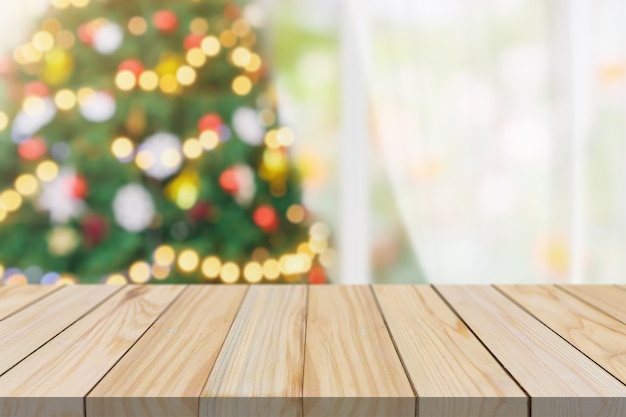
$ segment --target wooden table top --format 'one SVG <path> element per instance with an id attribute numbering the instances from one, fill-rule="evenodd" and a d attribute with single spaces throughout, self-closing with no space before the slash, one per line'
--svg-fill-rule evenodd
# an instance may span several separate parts
<path id="1" fill-rule="evenodd" d="M 563 416 L 626 416 L 626 286 L 249 286 L 156 286 L 44 286 L 0 287 L 0 417 L 61 416 L 65 417 L 310 416 Z"/>

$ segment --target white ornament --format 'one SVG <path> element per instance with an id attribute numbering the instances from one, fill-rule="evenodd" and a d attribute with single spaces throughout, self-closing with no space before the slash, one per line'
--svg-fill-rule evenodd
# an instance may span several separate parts
<path id="1" fill-rule="evenodd" d="M 84 98 L 80 104 L 79 111 L 84 118 L 92 122 L 105 122 L 112 118 L 116 110 L 116 104 L 114 98 L 108 93 L 101 91 L 99 92 L 95 92 Z"/>
<path id="2" fill-rule="evenodd" d="M 265 130 L 261 124 L 257 113 L 254 109 L 247 107 L 240 108 L 234 113 L 232 122 L 235 130 L 242 141 L 252 146 L 257 146 L 263 143 Z"/>
<path id="3" fill-rule="evenodd" d="M 46 125 L 53 119 L 56 113 L 56 107 L 51 98 L 43 98 L 43 106 L 35 113 L 29 113 L 24 110 L 20 111 L 13 121 L 11 134 L 14 142 L 20 143 L 29 138 Z"/>
<path id="4" fill-rule="evenodd" d="M 76 173 L 70 169 L 63 168 L 55 179 L 48 183 L 42 183 L 43 189 L 38 200 L 38 206 L 42 209 L 49 211 L 51 222 L 57 224 L 62 224 L 66 223 L 73 218 L 77 218 L 81 216 L 85 210 L 86 206 L 83 200 L 72 195 L 70 184 L 76 178 Z"/>
<path id="5" fill-rule="evenodd" d="M 109 55 L 116 51 L 122 44 L 123 40 L 123 31 L 119 25 L 112 23 L 106 23 L 97 30 L 93 38 L 93 46 L 95 50 L 105 55 Z"/>
<path id="6" fill-rule="evenodd" d="M 146 139 L 138 148 L 138 155 L 145 154 L 146 158 L 149 162 L 144 170 L 147 175 L 154 178 L 162 180 L 171 176 L 179 171 L 182 165 L 183 161 L 182 147 L 179 138 L 173 134 L 165 132 L 158 132 Z"/>
<path id="7" fill-rule="evenodd" d="M 113 208 L 115 218 L 120 227 L 129 232 L 140 232 L 146 229 L 151 223 L 155 214 L 155 207 L 151 196 L 148 192 L 142 185 L 135 183 L 131 183 L 121 188 L 117 193 L 114 199 Z"/>
<path id="8" fill-rule="evenodd" d="M 238 190 L 234 196 L 235 200 L 241 205 L 249 205 L 254 197 L 256 190 L 256 185 L 254 179 L 254 174 L 251 168 L 246 165 L 235 165 L 233 168 L 238 186 Z"/>

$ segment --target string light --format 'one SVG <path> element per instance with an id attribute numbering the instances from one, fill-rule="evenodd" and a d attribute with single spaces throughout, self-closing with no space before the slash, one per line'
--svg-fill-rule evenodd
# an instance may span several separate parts
<path id="1" fill-rule="evenodd" d="M 15 188 L 21 195 L 26 196 L 32 196 L 37 192 L 38 188 L 38 181 L 33 175 L 29 174 L 21 174 L 15 181 Z"/>
<path id="2" fill-rule="evenodd" d="M 159 85 L 159 80 L 158 76 L 155 72 L 151 71 L 144 71 L 141 75 L 139 79 L 139 84 L 142 89 L 146 91 L 152 91 L 156 89 Z"/>
<path id="3" fill-rule="evenodd" d="M 263 267 L 263 272 L 266 279 L 271 280 L 275 280 L 279 278 L 280 274 L 280 269 L 278 261 L 274 259 L 269 259 L 264 262 Z"/>
<path id="4" fill-rule="evenodd" d="M 22 196 L 17 192 L 13 190 L 5 190 L 0 196 L 0 205 L 3 205 L 9 212 L 13 212 L 18 210 L 21 206 L 23 201 Z"/>
<path id="5" fill-rule="evenodd" d="M 199 18 L 194 18 L 191 22 L 189 26 L 191 32 L 198 35 L 202 35 L 206 33 L 209 29 L 209 25 L 206 19 L 197 17 Z"/>
<path id="6" fill-rule="evenodd" d="M 196 72 L 192 67 L 188 66 L 182 66 L 177 70 L 176 77 L 179 83 L 184 86 L 188 86 L 192 85 L 195 81 L 197 77 Z"/>
<path id="7" fill-rule="evenodd" d="M 330 230 L 328 226 L 324 223 L 318 222 L 311 226 L 310 231 L 310 235 L 313 240 L 320 241 L 324 241 L 328 239 L 330 235 Z"/>
<path id="8" fill-rule="evenodd" d="M 8 117 L 5 112 L 0 112 L 0 132 L 4 130 L 5 130 L 8 125 L 9 121 Z"/>
<path id="9" fill-rule="evenodd" d="M 112 274 L 106 279 L 105 283 L 108 285 L 126 285 L 128 282 L 126 278 L 123 275 L 119 274 Z"/>
<path id="10" fill-rule="evenodd" d="M 228 262 L 224 264 L 221 270 L 220 277 L 223 282 L 228 284 L 232 284 L 238 281 L 240 274 L 240 269 L 238 265 L 232 262 Z"/>
<path id="11" fill-rule="evenodd" d="M 176 92 L 179 86 L 177 80 L 173 75 L 167 74 L 160 79 L 159 86 L 163 93 L 172 94 Z"/>
<path id="12" fill-rule="evenodd" d="M 306 213 L 304 209 L 301 205 L 296 204 L 291 206 L 290 206 L 288 210 L 287 211 L 287 219 L 292 223 L 296 224 L 300 223 L 305 219 Z"/>
<path id="13" fill-rule="evenodd" d="M 60 9 L 64 9 L 70 6 L 70 0 L 52 0 L 51 2 L 53 6 Z"/>
<path id="14" fill-rule="evenodd" d="M 25 112 L 29 115 L 36 116 L 40 114 L 44 111 L 45 104 L 42 98 L 32 96 L 34 97 L 28 97 L 24 100 L 23 104 L 23 108 Z"/>
<path id="15" fill-rule="evenodd" d="M 160 160 L 164 166 L 169 168 L 176 167 L 180 165 L 182 159 L 181 155 L 177 149 L 170 148 L 165 150 L 161 153 Z"/>
<path id="16" fill-rule="evenodd" d="M 219 135 L 215 131 L 211 130 L 203 131 L 199 137 L 199 140 L 203 148 L 208 151 L 215 149 L 219 143 Z"/>
<path id="17" fill-rule="evenodd" d="M 42 52 L 46 52 L 50 50 L 54 45 L 54 38 L 50 32 L 44 31 L 38 31 L 33 36 L 33 44 L 35 48 Z"/>
<path id="18" fill-rule="evenodd" d="M 273 129 L 266 133 L 265 138 L 264 140 L 267 147 L 271 149 L 278 149 L 280 148 L 280 144 L 278 140 L 277 134 L 277 130 Z"/>
<path id="19" fill-rule="evenodd" d="M 3 222 L 6 218 L 8 214 L 8 210 L 3 206 L 5 205 L 0 204 L 0 223 Z"/>
<path id="20" fill-rule="evenodd" d="M 225 30 L 220 33 L 219 41 L 220 40 L 221 45 L 227 48 L 233 47 L 237 42 L 237 38 L 234 33 L 230 30 Z"/>
<path id="21" fill-rule="evenodd" d="M 73 108 L 76 104 L 77 100 L 76 95 L 72 91 L 67 89 L 64 89 L 57 92 L 54 100 L 57 107 L 61 110 L 67 111 Z"/>
<path id="22" fill-rule="evenodd" d="M 201 269 L 204 276 L 209 279 L 213 279 L 217 278 L 220 274 L 221 270 L 221 262 L 218 258 L 214 256 L 210 256 L 203 261 Z"/>
<path id="23" fill-rule="evenodd" d="M 242 47 L 236 47 L 231 54 L 231 58 L 235 66 L 239 67 L 243 67 L 247 66 L 251 59 L 251 55 L 250 51 L 246 48 Z"/>
<path id="24" fill-rule="evenodd" d="M 251 53 L 250 59 L 247 65 L 245 66 L 245 70 L 249 72 L 254 72 L 258 71 L 261 67 L 262 63 L 262 61 L 259 55 L 255 53 Z"/>
<path id="25" fill-rule="evenodd" d="M 236 77 L 233 81 L 232 86 L 233 91 L 238 95 L 242 96 L 246 95 L 251 91 L 252 87 L 252 82 L 247 76 L 241 75 Z"/>
<path id="26" fill-rule="evenodd" d="M 71 49 L 75 44 L 75 37 L 72 32 L 65 30 L 61 31 L 56 34 L 56 43 L 60 48 L 65 49 Z"/>
<path id="27" fill-rule="evenodd" d="M 129 91 L 133 89 L 136 85 L 136 80 L 135 76 L 132 71 L 127 70 L 123 70 L 118 72 L 115 79 L 115 83 L 118 88 L 123 91 Z"/>
<path id="28" fill-rule="evenodd" d="M 201 49 L 207 56 L 212 57 L 216 56 L 220 52 L 221 48 L 219 41 L 216 37 L 212 36 L 208 36 L 203 39 L 201 45 Z"/>
<path id="29" fill-rule="evenodd" d="M 155 162 L 153 153 L 149 150 L 143 150 L 137 153 L 135 160 L 136 165 L 143 171 L 150 169 L 153 166 Z"/>
<path id="30" fill-rule="evenodd" d="M 43 161 L 37 166 L 36 170 L 36 174 L 39 179 L 43 182 L 50 182 L 54 180 L 58 175 L 59 171 L 59 167 L 55 162 L 51 161 Z"/>
<path id="31" fill-rule="evenodd" d="M 143 17 L 139 16 L 135 16 L 130 19 L 128 23 L 128 29 L 131 34 L 138 36 L 142 35 L 146 32 L 147 28 L 147 22 Z"/>
<path id="32" fill-rule="evenodd" d="M 183 152 L 185 156 L 189 159 L 197 159 L 202 155 L 203 151 L 203 147 L 201 143 L 198 139 L 194 138 L 190 138 L 185 141 L 183 145 Z"/>
<path id="33" fill-rule="evenodd" d="M 187 62 L 193 67 L 198 68 L 202 67 L 206 62 L 206 56 L 202 49 L 198 48 L 192 48 L 187 52 L 186 57 Z"/>
<path id="34" fill-rule="evenodd" d="M 154 278 L 158 280 L 162 280 L 167 278 L 171 272 L 171 268 L 162 266 L 157 264 L 156 264 L 152 266 L 152 274 Z"/>
<path id="35" fill-rule="evenodd" d="M 278 129 L 276 138 L 279 144 L 286 147 L 290 146 L 294 143 L 295 139 L 295 134 L 293 130 L 287 127 L 281 127 L 283 128 Z"/>
<path id="36" fill-rule="evenodd" d="M 232 31 L 239 37 L 243 37 L 247 36 L 250 32 L 250 27 L 246 21 L 242 19 L 237 19 L 232 25 Z"/>
<path id="37" fill-rule="evenodd" d="M 71 0 L 71 4 L 75 7 L 79 8 L 83 8 L 87 6 L 89 2 L 89 0 Z"/>
<path id="38" fill-rule="evenodd" d="M 156 264 L 169 267 L 173 264 L 176 258 L 176 254 L 173 248 L 167 245 L 164 245 L 157 248 L 154 253 L 153 257 Z"/>
<path id="39" fill-rule="evenodd" d="M 126 161 L 131 158 L 134 152 L 134 144 L 129 138 L 125 137 L 119 137 L 114 140 L 111 145 L 111 150 L 114 156 L 119 160 Z"/>
<path id="40" fill-rule="evenodd" d="M 263 268 L 261 264 L 257 262 L 250 262 L 245 266 L 243 275 L 245 280 L 249 283 L 253 284 L 257 283 L 261 281 L 263 277 Z"/>
<path id="41" fill-rule="evenodd" d="M 199 263 L 199 257 L 198 253 L 191 249 L 187 249 L 182 252 L 179 256 L 178 261 L 178 266 L 180 270 L 186 273 L 190 273 L 194 271 L 198 267 Z"/>
<path id="42" fill-rule="evenodd" d="M 150 265 L 146 262 L 142 261 L 138 261 L 133 264 L 129 269 L 129 276 L 131 280 L 135 283 L 141 284 L 145 283 L 149 281 L 151 277 L 151 269 Z"/>

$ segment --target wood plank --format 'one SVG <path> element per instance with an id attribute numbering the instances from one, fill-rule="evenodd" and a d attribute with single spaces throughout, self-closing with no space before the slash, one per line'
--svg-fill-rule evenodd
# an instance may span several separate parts
<path id="1" fill-rule="evenodd" d="M 592 307 L 568 293 L 553 286 L 519 285 L 508 285 L 496 287 L 527 310 L 546 325 L 613 375 L 626 384 L 626 324 Z"/>
<path id="2" fill-rule="evenodd" d="M 596 364 L 540 322 L 516 305 L 493 287 L 481 286 L 454 286 L 436 285 L 437 289 L 448 301 L 467 324 L 512 375 L 531 396 L 532 416 L 550 417 L 623 416 L 626 412 L 626 387 Z"/>
<path id="3" fill-rule="evenodd" d="M 612 285 L 560 285 L 559 287 L 567 292 L 576 296 L 598 309 L 605 312 L 624 323 L 626 323 L 626 292 L 620 288 Z"/>
<path id="4" fill-rule="evenodd" d="M 50 294 L 55 291 L 57 291 L 62 287 L 54 286 L 30 285 L 20 285 L 18 286 L 6 286 L 0 287 L 0 321 L 20 310 Z"/>
<path id="5" fill-rule="evenodd" d="M 302 417 L 302 383 L 304 363 L 304 344 L 306 320 L 306 306 L 307 288 L 303 286 L 254 286 L 248 293 L 203 391 L 200 406 L 200 416 L 236 416 L 259 417 L 271 416 Z"/>
<path id="6" fill-rule="evenodd" d="M 143 334 L 184 288 L 180 286 L 127 286 L 96 309 L 64 331 L 0 378 L 0 409 L 5 417 L 62 417 L 81 417 L 85 416 L 84 397 Z M 92 291 L 102 291 L 104 287 L 92 287 Z"/>
<path id="7" fill-rule="evenodd" d="M 100 288 L 96 292 L 92 287 L 84 286 L 67 286 L 35 303 L 0 322 L 0 376 L 29 355 L 120 289 L 112 286 Z"/>
<path id="8" fill-rule="evenodd" d="M 528 400 L 526 395 L 466 326 L 448 307 L 435 291 L 429 286 L 386 286 L 374 286 L 374 291 L 396 346 L 419 398 L 417 415 L 424 416 L 459 417 L 477 416 L 528 417 Z"/>
<path id="9" fill-rule="evenodd" d="M 191 286 L 146 333 L 94 389 L 87 398 L 87 417 L 110 417 L 159 416 L 198 417 L 199 398 L 248 287 L 242 286 Z"/>
<path id="10" fill-rule="evenodd" d="M 304 416 L 318 417 L 331 416 L 416 416 L 416 398 L 376 303 L 371 288 L 366 286 L 311 286 L 309 292 L 304 380 Z"/>

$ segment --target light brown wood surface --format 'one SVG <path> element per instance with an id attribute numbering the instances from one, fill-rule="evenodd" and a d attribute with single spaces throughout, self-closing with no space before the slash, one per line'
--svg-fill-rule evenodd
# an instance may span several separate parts
<path id="1" fill-rule="evenodd" d="M 474 286 L 445 286 L 436 285 L 437 289 L 454 308 L 460 316 L 511 374 L 532 397 L 534 417 L 584 417 L 597 415 L 617 417 L 626 414 L 626 387 L 579 351 L 535 318 L 528 314 L 492 287 Z"/>
<path id="2" fill-rule="evenodd" d="M 258 417 L 438 416 L 623 417 L 626 413 L 625 353 L 626 343 L 625 317 L 626 289 L 616 286 L 569 287 L 565 286 L 180 286 L 149 285 L 117 287 L 103 286 L 36 287 L 24 289 L 0 286 L 0 309 L 8 313 L 0 321 L 0 417 L 182 417 L 233 416 Z"/>
<path id="3" fill-rule="evenodd" d="M 304 344 L 306 320 L 306 308 L 307 288 L 303 286 L 258 286 L 251 288 L 243 303 L 204 390 L 202 394 L 200 413 L 202 417 L 229 415 L 236 409 L 236 414 L 254 417 L 274 416 L 281 417 L 300 417 L 302 413 L 302 385 L 304 365 Z"/>
<path id="4" fill-rule="evenodd" d="M 304 415 L 320 417 L 340 415 L 345 416 L 414 416 L 416 412 L 416 402 L 414 393 L 380 313 L 370 287 L 364 286 L 312 286 L 309 290 L 309 306 L 307 324 L 304 384 Z"/>
<path id="5" fill-rule="evenodd" d="M 446 417 L 491 416 L 514 417 L 526 417 L 528 413 L 528 403 L 526 395 L 479 341 L 430 286 L 383 286 L 375 286 L 374 290 L 394 341 L 419 398 L 419 414 Z"/>
<path id="6" fill-rule="evenodd" d="M 46 286 L 36 286 L 20 285 L 18 286 L 12 286 L 0 287 L 0 321 L 23 308 L 61 288 L 62 287 Z"/>
<path id="7" fill-rule="evenodd" d="M 194 286 L 187 289 L 106 376 L 87 397 L 87 414 L 91 416 L 110 417 L 127 417 L 156 415 L 185 417 L 198 416 L 199 397 L 247 289 L 243 286 L 229 287 L 206 287 Z"/>

